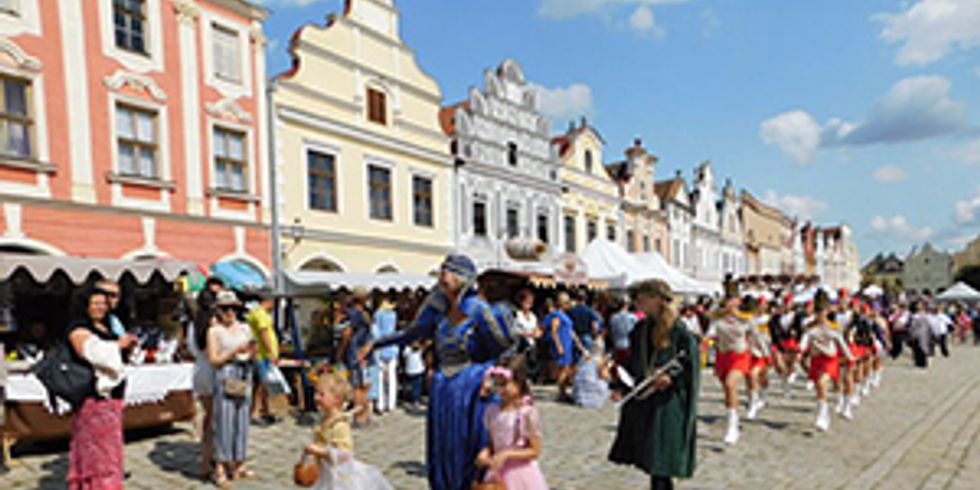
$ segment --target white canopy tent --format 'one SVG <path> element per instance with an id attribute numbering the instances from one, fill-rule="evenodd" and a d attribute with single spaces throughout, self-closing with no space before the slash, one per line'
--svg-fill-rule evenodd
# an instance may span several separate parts
<path id="1" fill-rule="evenodd" d="M 941 293 L 934 298 L 938 301 L 980 301 L 980 293 L 968 285 L 962 282 L 958 282 L 953 286 Z"/>
<path id="2" fill-rule="evenodd" d="M 436 278 L 428 275 L 392 273 L 356 273 L 285 270 L 283 274 L 284 278 L 284 292 L 288 295 L 310 295 L 323 294 L 343 289 L 351 289 L 358 286 L 364 287 L 370 290 L 387 290 L 426 289 L 434 287 L 436 283 Z"/>
<path id="3" fill-rule="evenodd" d="M 862 292 L 864 295 L 872 298 L 876 298 L 882 295 L 884 292 L 882 288 L 876 284 L 872 284 L 864 288 Z"/>
<path id="4" fill-rule="evenodd" d="M 665 279 L 674 291 L 685 294 L 695 294 L 712 295 L 720 293 L 721 289 L 720 285 L 714 286 L 702 281 L 692 278 L 671 265 L 657 252 L 649 252 L 645 253 L 632 254 L 642 265 L 653 270 L 658 278 Z"/>
<path id="5" fill-rule="evenodd" d="M 157 272 L 167 281 L 173 281 L 183 272 L 189 273 L 198 269 L 190 262 L 172 259 L 127 260 L 98 258 L 82 258 L 66 256 L 40 256 L 0 254 L 0 281 L 6 280 L 19 270 L 27 271 L 38 283 L 48 282 L 56 272 L 63 272 L 73 284 L 82 284 L 92 274 L 118 281 L 124 274 L 129 273 L 140 283 L 146 283 Z"/>
<path id="6" fill-rule="evenodd" d="M 613 288 L 624 288 L 635 282 L 657 277 L 654 272 L 637 260 L 619 245 L 604 239 L 599 238 L 590 242 L 580 256 L 586 264 L 590 279 L 606 281 Z"/>

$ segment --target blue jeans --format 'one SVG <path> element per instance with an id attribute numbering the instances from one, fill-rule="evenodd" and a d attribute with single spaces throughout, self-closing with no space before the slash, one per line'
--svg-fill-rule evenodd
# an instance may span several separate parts
<path id="1" fill-rule="evenodd" d="M 420 374 L 416 375 L 409 375 L 409 381 L 411 388 L 411 402 L 414 404 L 419 402 L 421 398 L 423 390 L 423 384 L 424 374 Z"/>

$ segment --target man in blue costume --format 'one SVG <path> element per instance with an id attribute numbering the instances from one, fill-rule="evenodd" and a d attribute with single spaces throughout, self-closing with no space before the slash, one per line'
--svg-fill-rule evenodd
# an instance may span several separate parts
<path id="1" fill-rule="evenodd" d="M 480 474 L 475 464 L 478 453 L 489 441 L 482 419 L 488 401 L 481 398 L 480 391 L 485 372 L 503 352 L 515 343 L 519 334 L 513 328 L 513 311 L 504 304 L 490 304 L 478 295 L 476 288 L 477 269 L 471 259 L 461 255 L 450 255 L 445 259 L 440 270 L 438 288 L 427 297 L 411 327 L 364 347 L 360 353 L 362 359 L 374 349 L 392 345 L 407 345 L 424 338 L 434 340 L 436 368 L 431 384 L 427 425 L 426 453 L 429 485 L 433 490 L 469 490 Z"/>

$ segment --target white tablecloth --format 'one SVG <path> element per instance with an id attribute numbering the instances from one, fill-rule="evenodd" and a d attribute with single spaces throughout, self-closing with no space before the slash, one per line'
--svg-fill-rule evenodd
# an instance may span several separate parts
<path id="1" fill-rule="evenodd" d="M 188 391 L 192 389 L 193 364 L 187 363 L 178 364 L 132 366 L 126 368 L 126 381 L 125 402 L 126 406 L 160 402 L 172 391 Z M 6 397 L 8 401 L 22 402 L 41 402 L 50 410 L 47 390 L 33 374 L 10 375 L 7 380 L 6 391 Z M 57 413 L 64 413 L 60 406 Z"/>

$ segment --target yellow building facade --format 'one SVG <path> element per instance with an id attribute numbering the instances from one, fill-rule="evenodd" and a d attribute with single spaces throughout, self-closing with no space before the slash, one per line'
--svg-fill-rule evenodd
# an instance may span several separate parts
<path id="1" fill-rule="evenodd" d="M 603 163 L 603 150 L 605 143 L 600 134 L 583 118 L 579 125 L 572 124 L 567 132 L 553 139 L 562 163 L 563 192 L 562 243 L 564 252 L 581 253 L 590 241 L 601 236 L 617 243 L 623 244 L 621 225 L 623 221 L 618 185 L 610 176 Z"/>
<path id="2" fill-rule="evenodd" d="M 327 25 L 304 25 L 293 35 L 290 48 L 294 66 L 274 81 L 273 106 L 275 111 L 274 136 L 284 269 L 372 273 L 391 272 L 424 274 L 435 270 L 444 255 L 452 250 L 453 170 L 448 141 L 440 129 L 438 115 L 443 101 L 438 83 L 418 67 L 412 50 L 404 44 L 399 33 L 399 13 L 392 0 L 348 0 L 343 13 L 329 16 Z"/>

